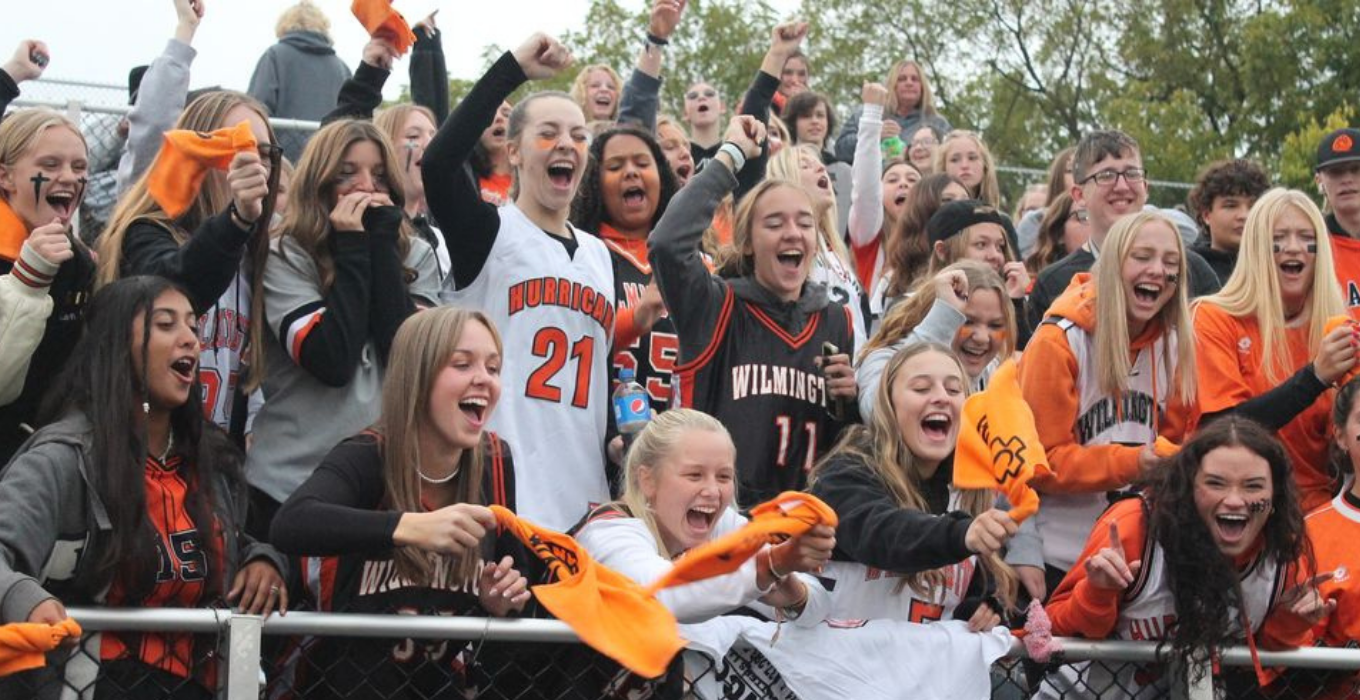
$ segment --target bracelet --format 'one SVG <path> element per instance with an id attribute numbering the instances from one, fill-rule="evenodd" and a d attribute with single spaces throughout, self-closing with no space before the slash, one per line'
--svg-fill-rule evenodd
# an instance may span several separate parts
<path id="1" fill-rule="evenodd" d="M 718 149 L 718 153 L 725 153 L 733 160 L 733 174 L 738 173 L 743 169 L 747 159 L 740 147 L 729 141 L 722 144 Z"/>
<path id="2" fill-rule="evenodd" d="M 788 620 L 795 620 L 799 618 L 804 611 L 810 596 L 808 585 L 804 582 L 802 585 L 802 594 L 797 600 L 779 608 L 784 618 Z"/>
<path id="3" fill-rule="evenodd" d="M 664 47 L 669 45 L 669 40 L 658 37 L 649 31 L 645 33 L 645 39 L 647 43 L 660 47 Z"/>
<path id="4" fill-rule="evenodd" d="M 775 568 L 773 560 L 772 550 L 767 556 L 767 567 L 770 574 L 777 582 L 781 582 L 787 578 L 790 574 L 780 574 Z"/>
<path id="5" fill-rule="evenodd" d="M 244 217 L 239 211 L 234 200 L 229 205 L 228 211 L 230 216 L 242 225 L 249 229 L 254 229 L 259 220 L 250 220 Z"/>

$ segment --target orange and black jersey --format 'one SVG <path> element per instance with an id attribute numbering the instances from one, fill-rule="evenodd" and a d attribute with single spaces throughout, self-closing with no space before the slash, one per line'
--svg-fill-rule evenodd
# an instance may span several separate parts
<path id="1" fill-rule="evenodd" d="M 431 582 L 411 582 L 398 574 L 392 556 L 392 537 L 401 514 L 387 506 L 379 437 L 367 431 L 337 445 L 307 481 L 282 506 L 273 523 L 271 536 L 282 551 L 302 555 L 298 568 L 305 597 L 321 612 L 463 616 L 487 616 L 477 597 L 476 583 L 460 581 L 458 559 L 437 556 Z M 468 646 L 457 641 L 331 639 L 314 641 L 299 651 L 295 682 L 303 697 L 329 697 L 330 688 L 348 698 L 433 697 L 443 690 L 476 685 Z M 481 503 L 514 508 L 513 467 L 507 445 L 492 433 L 485 433 Z M 489 562 L 510 554 L 527 577 L 522 563 L 536 563 L 511 534 L 496 531 L 483 540 L 482 559 Z"/>
<path id="2" fill-rule="evenodd" d="M 702 346 L 692 337 L 681 334 L 681 364 L 676 370 L 681 405 L 711 414 L 727 426 L 737 448 L 738 492 L 743 507 L 765 502 L 786 490 L 802 490 L 814 461 L 830 448 L 843 426 L 828 413 L 829 401 L 824 375 L 816 363 L 824 343 L 832 343 L 843 352 L 853 352 L 853 322 L 848 308 L 830 303 L 805 315 L 803 325 L 792 332 L 775 318 L 777 311 L 738 294 L 739 284 L 729 285 L 715 324 Z"/>
<path id="3" fill-rule="evenodd" d="M 652 282 L 652 270 L 648 261 L 645 240 L 625 238 L 607 225 L 602 224 L 600 234 L 609 250 L 614 273 L 616 299 L 619 310 L 610 372 L 611 390 L 617 386 L 619 372 L 627 368 L 635 371 L 635 380 L 647 391 L 654 414 L 669 407 L 672 400 L 672 374 L 678 359 L 678 340 L 672 320 L 664 313 L 657 319 L 648 332 L 639 334 L 632 327 L 624 328 L 626 318 L 631 320 L 631 311 L 639 302 L 646 288 Z"/>
<path id="4" fill-rule="evenodd" d="M 187 500 L 190 487 L 182 472 L 183 457 L 171 454 L 164 463 L 152 457 L 147 457 L 144 472 L 148 520 L 155 530 L 158 562 L 154 585 L 146 596 L 139 600 L 131 600 L 123 583 L 116 577 L 111 585 L 105 602 L 112 607 L 132 605 L 149 608 L 196 608 L 210 602 L 212 595 L 208 589 L 209 571 L 214 569 L 220 572 L 226 570 L 219 554 L 224 551 L 220 523 L 213 521 L 211 531 L 217 546 L 205 547 L 200 529 L 188 512 Z M 100 649 L 101 661 L 132 659 L 179 677 L 193 676 L 205 687 L 216 688 L 215 665 L 200 663 L 208 649 L 194 650 L 194 635 L 178 634 L 105 632 Z M 208 551 L 218 552 L 218 556 L 209 562 Z"/>

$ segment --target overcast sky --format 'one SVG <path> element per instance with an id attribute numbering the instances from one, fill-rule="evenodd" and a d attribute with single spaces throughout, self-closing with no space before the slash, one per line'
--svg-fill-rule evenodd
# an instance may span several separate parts
<path id="1" fill-rule="evenodd" d="M 49 45 L 53 57 L 44 77 L 125 85 L 129 67 L 150 62 L 162 51 L 176 24 L 171 0 L 2 0 L 5 6 L 0 29 L 0 63 L 7 61 L 20 40 L 39 38 Z M 579 27 L 589 5 L 588 0 L 396 0 L 395 5 L 412 24 L 436 8 L 451 77 L 476 78 L 482 67 L 481 52 L 489 43 L 511 49 L 536 29 L 555 34 Z M 192 86 L 218 85 L 245 90 L 259 55 L 277 40 L 272 30 L 279 13 L 291 3 L 279 0 L 206 0 L 206 13 L 193 44 L 199 53 L 193 65 Z M 337 54 L 351 66 L 357 63 L 367 36 L 350 12 L 350 0 L 314 0 L 330 16 Z M 407 80 L 408 65 L 403 59 L 386 87 L 389 98 L 395 97 Z M 52 85 L 24 88 L 27 96 L 53 100 Z M 775 0 L 775 7 L 795 7 L 797 0 Z M 641 6 L 645 0 L 624 0 L 625 6 Z M 87 100 L 108 99 L 109 90 Z"/>

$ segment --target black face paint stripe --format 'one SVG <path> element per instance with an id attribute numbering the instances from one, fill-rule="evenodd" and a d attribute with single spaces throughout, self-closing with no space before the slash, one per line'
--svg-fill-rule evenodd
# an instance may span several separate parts
<path id="1" fill-rule="evenodd" d="M 31 178 L 34 188 L 34 203 L 42 201 L 41 191 L 44 184 L 53 181 L 40 172 Z"/>

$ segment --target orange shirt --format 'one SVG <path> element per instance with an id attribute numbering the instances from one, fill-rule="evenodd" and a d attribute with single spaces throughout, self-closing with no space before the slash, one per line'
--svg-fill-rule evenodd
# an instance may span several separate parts
<path id="1" fill-rule="evenodd" d="M 483 200 L 499 207 L 511 202 L 509 194 L 512 183 L 512 176 L 508 174 L 496 174 L 479 180 L 480 193 Z"/>
<path id="2" fill-rule="evenodd" d="M 1360 241 L 1345 235 L 1333 232 L 1330 238 L 1332 245 L 1335 271 L 1338 279 L 1343 297 L 1348 307 L 1353 309 L 1360 306 Z"/>
<path id="3" fill-rule="evenodd" d="M 1276 384 L 1269 379 L 1264 367 L 1261 335 L 1255 318 L 1235 318 L 1213 304 L 1201 304 L 1196 308 L 1194 321 L 1199 381 L 1198 395 L 1200 414 L 1206 415 L 1226 410 L 1275 388 Z M 1330 500 L 1331 480 L 1327 472 L 1327 451 L 1331 432 L 1330 415 L 1334 393 L 1330 389 L 1276 433 L 1291 459 L 1304 511 L 1312 510 Z M 1312 361 L 1307 326 L 1286 329 L 1289 356 L 1285 366 L 1291 374 Z"/>
<path id="4" fill-rule="evenodd" d="M 1344 647 L 1360 643 L 1360 553 L 1355 544 L 1360 537 L 1360 499 L 1347 493 L 1338 496 L 1306 517 L 1307 531 L 1314 549 L 1318 573 L 1332 572 L 1335 578 L 1320 585 L 1320 592 L 1328 599 L 1336 600 L 1337 608 L 1328 621 L 1323 638 L 1327 646 Z"/>

